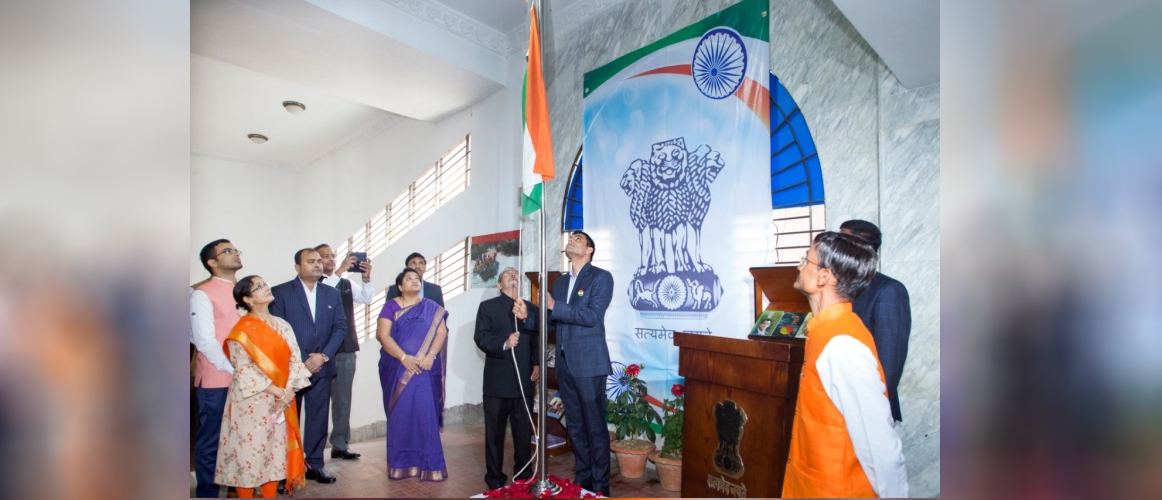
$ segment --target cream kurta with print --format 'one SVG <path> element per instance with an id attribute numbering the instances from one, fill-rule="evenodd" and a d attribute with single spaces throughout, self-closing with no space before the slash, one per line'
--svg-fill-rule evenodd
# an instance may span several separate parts
<path id="1" fill-rule="evenodd" d="M 286 420 L 279 422 L 282 413 L 275 413 L 276 398 L 262 391 L 272 382 L 238 342 L 226 342 L 230 360 L 234 368 L 234 377 L 229 389 L 222 423 L 214 481 L 220 485 L 255 488 L 265 483 L 286 478 L 288 437 Z M 267 323 L 276 329 L 291 348 L 289 388 L 296 392 L 310 385 L 310 373 L 301 361 L 299 348 L 291 326 L 283 318 L 274 317 L 274 323 Z"/>

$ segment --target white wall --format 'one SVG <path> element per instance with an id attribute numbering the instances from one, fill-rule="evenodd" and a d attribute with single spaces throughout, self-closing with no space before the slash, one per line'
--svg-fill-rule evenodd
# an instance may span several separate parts
<path id="1" fill-rule="evenodd" d="M 303 175 L 308 194 L 302 206 L 302 238 L 312 245 L 325 242 L 336 246 L 393 199 L 449 149 L 470 133 L 472 138 L 470 188 L 452 199 L 373 259 L 373 283 L 378 291 L 388 287 L 402 268 L 404 258 L 414 250 L 423 253 L 429 260 L 463 238 L 519 228 L 518 191 L 520 184 L 520 96 L 523 67 L 523 53 L 509 60 L 509 86 L 464 111 L 435 124 L 410 120 L 403 121 L 372 140 L 319 165 Z M 476 310 L 480 301 L 496 296 L 496 290 L 471 289 L 446 301 L 449 317 L 447 407 L 481 403 L 483 357 L 472 340 Z M 350 426 L 357 428 L 385 419 L 378 373 L 379 343 L 373 339 L 365 343 L 358 355 Z"/>
<path id="2" fill-rule="evenodd" d="M 200 263 L 198 253 L 205 244 L 220 238 L 227 238 L 242 252 L 243 267 L 238 278 L 256 273 L 273 285 L 289 280 L 295 276 L 293 260 L 295 251 L 307 245 L 301 238 L 302 214 L 303 174 L 278 170 L 274 168 L 201 156 L 191 156 L 191 197 L 190 284 L 201 281 L 209 276 Z"/>

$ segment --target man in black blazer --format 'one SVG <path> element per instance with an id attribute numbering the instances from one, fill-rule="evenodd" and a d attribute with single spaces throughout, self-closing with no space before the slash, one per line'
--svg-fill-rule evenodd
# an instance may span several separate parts
<path id="1" fill-rule="evenodd" d="M 311 385 L 296 394 L 296 400 L 301 414 L 305 408 L 306 419 L 303 428 L 303 443 L 308 467 L 307 478 L 323 483 L 333 483 L 336 479 L 325 470 L 323 453 L 328 429 L 328 414 L 332 379 L 337 375 L 334 358 L 344 340 L 346 333 L 346 320 L 339 291 L 319 282 L 323 274 L 321 257 L 314 249 L 306 248 L 295 253 L 297 278 L 271 288 L 275 299 L 270 308 L 271 314 L 282 318 L 292 325 L 305 367 L 313 374 L 310 378 Z"/>
<path id="2" fill-rule="evenodd" d="M 485 419 L 486 484 L 489 490 L 506 486 L 508 477 L 503 473 L 505 430 L 506 424 L 511 424 L 514 447 L 514 474 L 531 460 L 531 426 L 530 407 L 534 394 L 534 383 L 540 376 L 538 312 L 530 302 L 518 298 L 519 275 L 516 269 L 509 267 L 502 272 L 497 282 L 501 295 L 480 303 L 476 320 L 474 340 L 479 349 L 486 354 L 483 382 L 483 403 Z M 513 479 L 526 479 L 532 476 L 532 467 L 527 467 L 522 474 Z"/>
<path id="3" fill-rule="evenodd" d="M 442 288 L 438 285 L 423 280 L 420 297 L 430 299 L 442 307 L 444 307 Z M 422 281 L 426 268 L 426 259 L 419 252 L 414 252 L 405 259 L 405 266 L 415 270 L 420 276 Z M 391 285 L 388 289 L 386 299 L 390 300 L 400 295 L 397 285 Z"/>
<path id="4" fill-rule="evenodd" d="M 557 279 L 546 301 L 549 328 L 557 328 L 555 368 L 575 458 L 575 482 L 587 490 L 600 493 L 609 498 L 610 442 L 605 421 L 606 377 L 612 372 L 606 339 L 605 314 L 612 300 L 614 282 L 611 273 L 590 264 L 596 247 L 590 236 L 581 231 L 573 231 L 564 250 L 570 262 L 570 273 Z"/>

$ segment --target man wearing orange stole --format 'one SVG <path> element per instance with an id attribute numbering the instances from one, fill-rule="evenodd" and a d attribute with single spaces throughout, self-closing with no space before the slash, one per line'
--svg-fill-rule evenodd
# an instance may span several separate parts
<path id="1" fill-rule="evenodd" d="M 895 432 L 883 374 L 871 334 L 852 310 L 852 301 L 865 291 L 875 273 L 876 255 L 871 246 L 856 236 L 833 232 L 820 233 L 801 262 L 794 287 L 807 296 L 813 317 L 808 323 L 801 377 L 782 496 L 799 498 L 908 497 L 907 477 L 900 439 Z"/>
<path id="2" fill-rule="evenodd" d="M 270 314 L 268 308 L 274 298 L 269 285 L 258 276 L 250 276 L 239 281 L 232 292 L 238 306 L 249 311 L 233 328 L 224 342 L 224 348 L 234 368 L 234 377 L 228 391 L 227 404 L 222 420 L 217 462 L 214 479 L 217 484 L 236 486 L 239 498 L 252 498 L 255 488 L 261 488 L 263 498 L 275 498 L 277 481 L 285 478 L 288 492 L 292 492 L 305 485 L 305 463 L 294 392 L 309 386 L 310 373 L 302 362 L 293 329 L 286 321 Z"/>

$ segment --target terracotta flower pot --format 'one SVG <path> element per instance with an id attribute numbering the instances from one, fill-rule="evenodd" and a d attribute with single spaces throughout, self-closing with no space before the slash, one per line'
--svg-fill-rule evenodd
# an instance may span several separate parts
<path id="1" fill-rule="evenodd" d="M 620 440 L 611 442 L 611 448 L 616 454 L 620 473 L 623 477 L 630 478 L 637 478 L 643 475 L 646 460 L 648 455 L 654 451 L 657 447 L 652 443 L 644 440 L 635 439 L 631 440 Z"/>
<path id="2" fill-rule="evenodd" d="M 681 469 L 682 463 L 681 459 L 676 459 L 662 458 L 658 452 L 654 452 L 649 455 L 649 459 L 655 463 L 660 479 L 662 488 L 667 491 L 681 491 Z"/>

